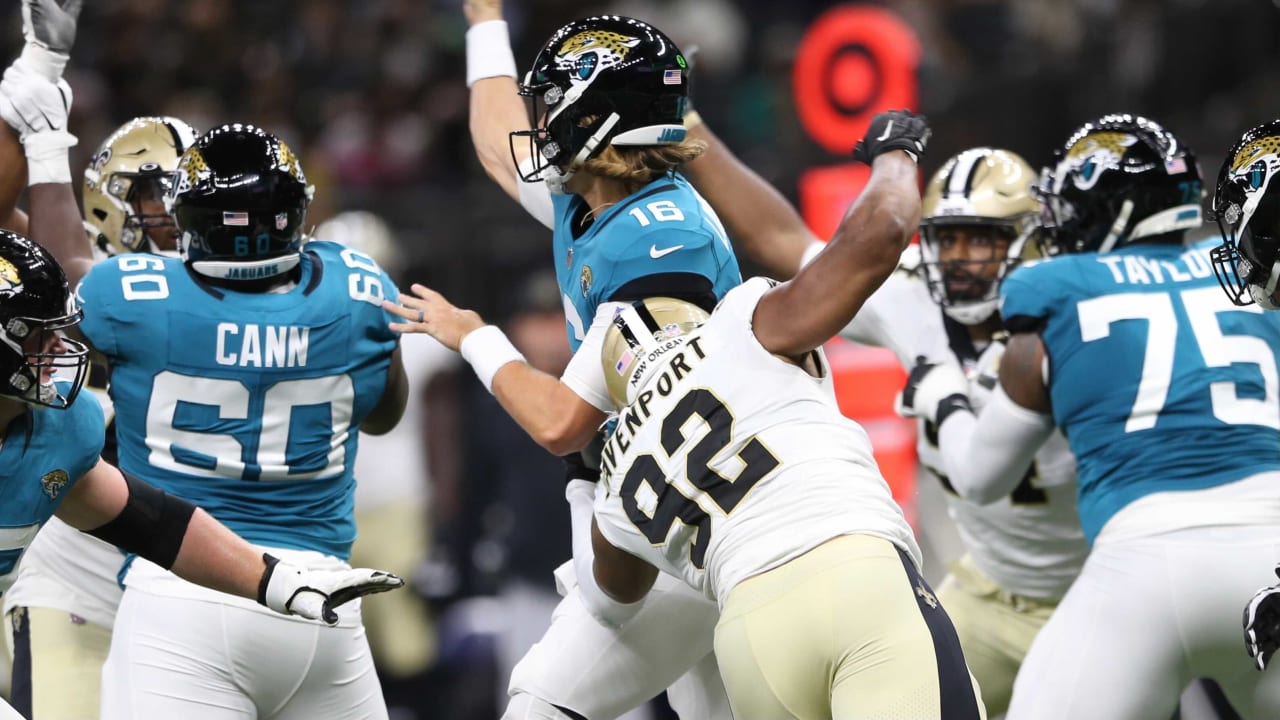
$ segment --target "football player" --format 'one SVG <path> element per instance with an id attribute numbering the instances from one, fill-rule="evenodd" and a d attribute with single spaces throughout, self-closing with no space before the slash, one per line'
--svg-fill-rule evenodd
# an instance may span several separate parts
<path id="1" fill-rule="evenodd" d="M 325 570 L 280 560 L 247 543 L 194 505 L 125 474 L 99 457 L 105 434 L 104 416 L 94 397 L 79 395 L 87 373 L 89 348 L 66 336 L 82 319 L 62 270 L 47 251 L 24 236 L 0 230 L 0 377 L 0 479 L 7 499 L 3 511 L 3 553 L 0 557 L 0 591 L 13 580 L 21 553 L 54 514 L 70 526 L 90 533 L 111 545 L 119 545 L 213 593 L 232 593 L 258 602 L 277 612 L 335 624 L 337 606 L 365 594 L 393 589 L 403 584 L 396 576 L 372 570 Z M 21 615 L 12 632 L 19 637 L 29 630 Z M 0 715 L 11 716 L 7 705 L 0 701 Z M 38 228 L 41 214 L 35 211 L 32 225 Z M 19 653 L 17 665 L 31 660 Z M 29 706 L 23 716 L 32 717 Z"/>
<path id="2" fill-rule="evenodd" d="M 15 666 L 15 704 L 30 715 L 42 718 L 94 717 L 98 713 L 101 670 L 110 646 L 111 629 L 122 592 L 117 579 L 126 557 L 116 548 L 74 529 L 54 517 L 27 549 L 16 580 L 3 597 L 11 658 L 19 653 L 30 661 Z M 176 257 L 178 233 L 173 219 L 164 208 L 163 199 L 174 183 L 179 157 L 195 142 L 196 132 L 184 122 L 173 117 L 140 117 L 123 124 L 103 142 L 84 172 L 83 198 L 85 227 L 100 259 L 132 252 L 152 252 Z M 102 454 L 108 462 L 117 463 L 114 417 L 106 386 L 108 373 L 105 361 L 91 360 L 86 386 L 97 397 L 107 416 L 107 435 Z M 13 646 L 15 625 L 24 628 L 22 648 Z M 67 682 L 79 688 L 75 693 L 65 692 Z"/>
<path id="3" fill-rule="evenodd" d="M 875 165 L 872 178 L 831 244 L 794 282 L 779 284 L 760 278 L 730 292 L 711 316 L 691 302 L 668 298 L 606 304 L 611 322 L 594 326 L 583 346 L 603 351 L 594 358 L 574 357 L 585 380 L 623 411 L 601 452 L 602 488 L 576 479 L 568 491 L 576 515 L 590 515 L 595 497 L 594 564 L 577 578 L 584 603 L 603 624 L 625 630 L 648 609 L 646 597 L 662 568 L 719 603 L 722 613 L 713 641 L 735 718 L 886 716 L 910 706 L 914 717 L 985 717 L 951 624 L 918 571 L 918 551 L 910 530 L 877 471 L 865 432 L 839 414 L 829 388 L 829 369 L 818 346 L 843 326 L 893 267 L 919 216 L 914 160 L 928 134 L 922 118 L 902 112 L 878 115 L 854 156 Z M 474 313 L 458 310 L 427 288 L 414 285 L 415 297 L 403 296 L 398 330 L 427 332 L 455 349 L 484 324 Z M 540 394 L 526 391 L 498 397 L 518 421 Z M 507 363 L 498 376 L 520 369 L 523 363 Z M 580 368 L 594 359 L 594 373 Z"/>
<path id="4" fill-rule="evenodd" d="M 1183 247 L 1185 233 L 1201 226 L 1201 181 L 1193 152 L 1157 122 L 1131 115 L 1108 115 L 1083 125 L 1067 140 L 1043 178 L 1049 249 L 1061 257 L 1017 269 L 1001 285 L 1003 321 L 1012 334 L 992 396 L 978 416 L 969 410 L 964 379 L 954 366 L 940 365 L 914 374 L 903 400 L 937 425 L 945 470 L 959 495 L 987 503 L 1008 495 L 1056 424 L 1063 431 L 1078 462 L 1078 511 L 1091 551 L 1083 570 L 1036 639 L 1016 681 L 1008 715 L 1012 718 L 1168 718 L 1185 686 L 1197 676 L 1216 680 L 1238 712 L 1249 718 L 1280 715 L 1280 677 L 1257 674 L 1238 654 L 1238 602 L 1260 584 L 1259 569 L 1280 551 L 1276 528 L 1280 520 L 1280 382 L 1280 317 L 1232 304 L 1216 287 L 1209 255 L 1215 239 Z"/>
<path id="5" fill-rule="evenodd" d="M 919 251 L 904 253 L 904 263 L 869 300 L 841 335 L 858 342 L 891 348 L 909 371 L 920 357 L 957 363 L 963 370 L 974 407 L 982 405 L 994 384 L 1004 346 L 997 303 L 1000 283 L 1024 257 L 1036 250 L 1041 207 L 1031 188 L 1039 176 L 1021 157 L 1009 151 L 982 147 L 964 151 L 943 164 L 925 187 Z M 922 420 L 917 447 L 921 464 L 947 491 L 948 508 L 967 553 L 954 564 L 939 588 L 939 597 L 954 622 L 969 665 L 979 683 L 987 710 L 993 716 L 1005 713 L 1018 667 L 1038 632 L 1081 569 L 1088 551 L 1075 509 L 1075 464 L 1063 436 L 1054 432 L 1008 495 L 984 506 L 964 501 L 951 490 L 937 446 L 937 426 Z"/>
<path id="6" fill-rule="evenodd" d="M 2 90 L 13 106 L 41 109 L 17 114 L 44 124 L 22 132 L 29 171 L 31 213 L 49 226 L 41 238 L 74 279 L 84 276 L 78 291 L 87 312 L 79 331 L 110 362 L 121 468 L 200 505 L 249 540 L 307 568 L 344 569 L 355 531 L 351 513 L 357 430 L 381 434 L 395 426 L 405 405 L 405 383 L 395 338 L 378 303 L 396 292 L 392 283 L 366 254 L 322 241 L 302 246 L 302 231 L 311 192 L 299 161 L 284 142 L 253 125 L 224 125 L 205 134 L 183 154 L 171 207 L 182 233 L 180 259 L 129 253 L 97 266 L 76 210 L 66 157 L 65 107 L 58 113 L 57 85 L 6 78 Z M 194 586 L 144 558 L 129 566 L 108 662 L 103 671 L 102 717 L 180 717 L 205 707 L 271 708 L 271 717 L 346 718 L 356 714 L 387 717 L 356 603 L 338 613 L 336 628 L 275 618 L 253 605 Z"/>
<path id="7" fill-rule="evenodd" d="M 519 84 L 499 0 L 467 0 L 464 5 L 471 27 L 467 34 L 468 84 L 471 88 L 471 133 L 481 165 L 500 187 L 550 230 L 571 348 L 578 349 L 604 301 L 643 298 L 658 292 L 709 308 L 742 280 L 722 223 L 678 171 L 702 152 L 703 145 L 687 140 L 683 120 L 688 98 L 688 62 L 666 35 L 644 22 L 615 16 L 584 18 L 564 25 L 546 43 Z M 660 579 L 648 612 L 622 632 L 602 627 L 590 616 L 576 591 L 573 564 L 567 563 L 558 573 L 559 583 L 570 589 L 542 640 L 519 663 L 512 674 L 507 717 L 615 717 L 659 694 L 692 667 L 695 671 L 668 693 L 673 705 L 684 718 L 729 718 L 729 712 L 711 648 L 716 607 L 672 577 Z M 517 372 L 495 377 L 498 367 L 520 356 L 498 333 L 475 333 L 462 353 L 474 363 L 482 382 L 500 398 L 515 388 L 542 387 L 548 394 L 529 421 L 533 438 L 558 456 L 583 449 L 613 408 L 608 398 L 553 381 L 540 386 Z M 594 472 L 579 461 L 569 463 L 570 476 L 580 477 Z M 577 563 L 590 562 L 590 545 L 579 545 L 573 554 Z M 533 102 L 532 122 L 523 97 Z M 599 350 L 584 351 L 594 363 Z"/>
<path id="8" fill-rule="evenodd" d="M 1277 290 L 1280 273 L 1280 182 L 1275 182 L 1280 175 L 1280 121 L 1269 121 L 1244 133 L 1229 151 L 1219 171 L 1213 203 L 1214 216 L 1222 233 L 1222 244 L 1211 252 L 1216 274 L 1223 289 L 1234 304 L 1247 305 L 1254 302 L 1270 311 L 1280 308 L 1280 294 Z M 1280 644 L 1280 585 L 1272 585 L 1258 591 L 1245 610 L 1243 618 L 1247 650 L 1260 670 L 1264 669 Z"/>

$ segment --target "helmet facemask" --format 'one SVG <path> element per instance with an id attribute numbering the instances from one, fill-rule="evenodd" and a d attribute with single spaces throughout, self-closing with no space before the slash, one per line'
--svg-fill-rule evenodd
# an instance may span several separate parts
<path id="1" fill-rule="evenodd" d="M 1005 221 L 975 218 L 946 222 L 923 222 L 921 229 L 921 250 L 926 279 L 932 297 L 951 318 L 965 325 L 978 325 L 990 318 L 998 308 L 1000 283 L 1019 263 L 1036 228 L 1034 219 L 1028 218 Z M 988 257 L 973 260 L 974 252 L 968 254 L 969 259 L 942 259 L 947 243 L 956 242 L 956 233 L 964 233 L 966 247 L 984 246 L 989 249 Z"/>
<path id="2" fill-rule="evenodd" d="M 69 298 L 67 314 L 52 318 L 11 317 L 0 330 L 0 346 L 3 350 L 0 366 L 0 396 L 16 399 L 34 408 L 65 409 L 73 403 L 87 377 L 89 350 L 87 346 L 66 336 L 64 331 L 78 324 L 82 319 L 82 313 Z M 59 379 L 70 380 L 71 386 L 62 392 L 53 381 L 54 372 Z"/>
<path id="3" fill-rule="evenodd" d="M 1280 281 L 1280 157 L 1275 150 L 1280 138 L 1263 136 L 1255 139 L 1230 154 L 1221 171 L 1213 205 L 1215 217 L 1223 237 L 1223 245 L 1211 250 L 1211 258 L 1219 283 L 1235 305 L 1247 305 L 1255 302 L 1267 310 L 1280 309 L 1274 298 Z"/>

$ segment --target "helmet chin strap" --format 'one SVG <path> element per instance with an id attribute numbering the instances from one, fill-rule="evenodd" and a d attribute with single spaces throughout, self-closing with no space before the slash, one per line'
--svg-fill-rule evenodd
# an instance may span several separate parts
<path id="1" fill-rule="evenodd" d="M 976 301 L 959 305 L 955 304 L 943 306 L 944 313 L 956 321 L 967 326 L 979 325 L 989 319 L 995 312 L 999 302 L 995 298 L 986 300 Z"/>
<path id="2" fill-rule="evenodd" d="M 1101 254 L 1111 251 L 1122 236 L 1132 214 L 1134 203 L 1130 200 L 1126 200 L 1112 225 L 1108 234 L 1099 246 L 1097 252 Z"/>
<path id="3" fill-rule="evenodd" d="M 563 171 L 553 165 L 548 166 L 543 175 L 543 179 L 550 191 L 555 194 L 568 194 L 565 186 L 573 176 L 582 166 L 613 128 L 622 119 L 616 112 L 610 114 L 599 127 L 587 140 L 579 151 L 570 161 Z"/>

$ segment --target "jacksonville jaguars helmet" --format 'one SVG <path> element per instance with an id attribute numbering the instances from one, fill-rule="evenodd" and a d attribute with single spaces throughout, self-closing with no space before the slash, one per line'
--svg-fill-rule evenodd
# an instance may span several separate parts
<path id="1" fill-rule="evenodd" d="M 0 229 L 0 396 L 20 401 L 31 407 L 65 409 L 73 403 L 86 378 L 90 351 L 85 345 L 62 335 L 62 331 L 79 323 L 83 316 L 75 302 L 62 269 L 45 249 L 22 235 Z M 61 388 L 45 376 L 51 371 L 70 381 L 70 386 Z"/>
<path id="2" fill-rule="evenodd" d="M 1236 142 L 1227 155 L 1218 175 L 1212 210 L 1222 234 L 1223 244 L 1210 252 L 1218 282 L 1235 305 L 1245 305 L 1255 302 L 1269 310 L 1280 309 L 1274 298 L 1280 275 L 1280 119 L 1252 128 Z"/>
<path id="3" fill-rule="evenodd" d="M 137 203 L 146 198 L 161 200 L 171 193 L 176 183 L 178 162 L 183 153 L 195 143 L 196 133 L 187 123 L 172 117 L 139 117 L 125 123 L 103 142 L 84 171 L 83 195 L 85 228 L 93 242 L 108 255 L 160 249 L 153 241 L 148 242 L 148 230 L 175 228 L 174 219 L 168 214 L 144 213 Z"/>
<path id="4" fill-rule="evenodd" d="M 1043 175 L 1037 189 L 1043 196 L 1045 211 L 1043 220 L 1047 253 L 1107 252 L 1138 240 L 1199 227 L 1202 221 L 1201 200 L 1203 193 L 1200 173 L 1193 151 L 1156 122 L 1136 115 L 1112 114 L 1084 124 L 1071 135 Z"/>
<path id="5" fill-rule="evenodd" d="M 621 16 L 598 16 L 572 21 L 555 32 L 540 51 L 520 87 L 520 94 L 531 98 L 532 129 L 510 133 L 510 143 L 514 162 L 518 142 L 528 142 L 534 164 L 528 172 L 516 165 L 524 182 L 550 180 L 557 190 L 570 175 L 607 146 L 650 146 L 678 144 L 686 138 L 683 120 L 689 90 L 688 63 L 676 45 L 665 34 L 645 22 Z"/>
<path id="6" fill-rule="evenodd" d="M 304 222 L 313 189 L 308 185 L 298 158 L 283 141 L 263 129 L 238 123 L 220 126 L 204 134 L 184 153 L 178 165 L 179 183 L 170 199 L 172 211 L 182 234 L 180 249 L 182 258 L 194 272 L 216 279 L 251 280 L 273 277 L 293 270 L 300 261 Z"/>
<path id="7" fill-rule="evenodd" d="M 710 314 L 699 306 L 686 301 L 663 297 L 652 297 L 623 305 L 617 311 L 604 339 L 601 360 L 610 396 L 616 407 L 622 408 L 634 401 L 640 391 L 655 375 L 653 371 L 662 364 L 662 355 L 685 341 L 685 336 L 706 321 Z"/>
<path id="8" fill-rule="evenodd" d="M 1025 160 L 1013 152 L 985 147 L 965 150 L 947 161 L 929 182 L 923 199 L 920 248 L 925 276 L 932 297 L 950 317 L 966 325 L 975 325 L 986 321 L 997 309 L 1000 282 L 1036 244 L 1030 242 L 1039 229 L 1041 204 L 1031 190 L 1038 175 Z M 991 257 L 981 260 L 942 260 L 942 247 L 957 230 L 964 230 L 991 243 Z M 996 240 L 1004 240 L 1007 244 L 1000 253 Z"/>

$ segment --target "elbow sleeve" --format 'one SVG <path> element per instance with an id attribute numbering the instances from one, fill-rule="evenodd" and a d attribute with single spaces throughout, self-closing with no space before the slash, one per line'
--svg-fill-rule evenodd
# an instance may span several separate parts
<path id="1" fill-rule="evenodd" d="M 968 413 L 952 413 L 939 429 L 939 445 L 943 455 L 945 471 L 955 491 L 968 501 L 988 505 L 1013 492 L 1034 460 L 1036 453 L 1055 427 L 1052 417 L 1031 411 L 1017 405 L 998 385 L 978 417 Z"/>
<path id="2" fill-rule="evenodd" d="M 123 473 L 129 492 L 126 504 L 118 516 L 107 523 L 87 532 L 95 537 L 134 553 L 169 570 L 176 560 L 196 507 L 188 502 L 154 487 L 127 473 Z"/>

